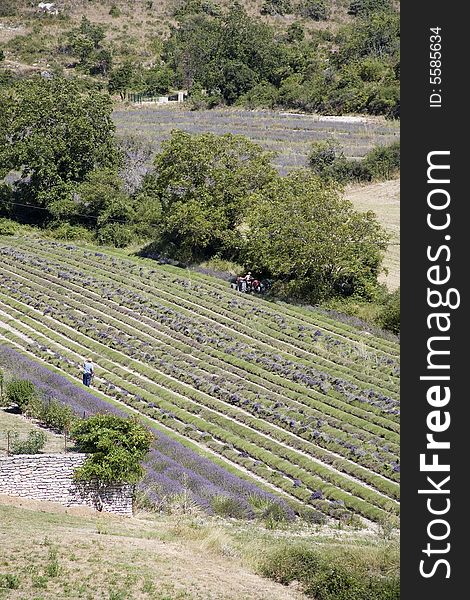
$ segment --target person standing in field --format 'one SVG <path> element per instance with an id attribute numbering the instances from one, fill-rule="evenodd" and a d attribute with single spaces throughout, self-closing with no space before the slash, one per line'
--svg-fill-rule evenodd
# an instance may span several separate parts
<path id="1" fill-rule="evenodd" d="M 92 379 L 94 375 L 94 367 L 92 362 L 91 359 L 85 359 L 85 361 L 83 367 L 83 384 L 88 387 L 90 387 Z"/>

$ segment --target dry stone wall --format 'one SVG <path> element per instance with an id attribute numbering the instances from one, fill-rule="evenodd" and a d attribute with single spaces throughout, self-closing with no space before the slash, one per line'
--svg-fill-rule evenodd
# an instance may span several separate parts
<path id="1" fill-rule="evenodd" d="M 61 454 L 18 455 L 6 457 L 0 457 L 0 494 L 54 502 L 67 506 L 88 506 L 100 511 L 106 511 L 127 516 L 132 516 L 133 486 L 125 484 L 102 485 L 73 481 L 73 474 L 75 469 L 83 464 L 87 455 L 75 453 Z"/>

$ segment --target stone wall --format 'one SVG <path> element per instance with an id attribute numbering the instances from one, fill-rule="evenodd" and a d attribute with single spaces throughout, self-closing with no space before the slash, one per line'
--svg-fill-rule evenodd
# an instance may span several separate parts
<path id="1" fill-rule="evenodd" d="M 54 502 L 67 506 L 86 506 L 101 510 L 128 516 L 132 515 L 133 486 L 124 484 L 100 486 L 96 484 L 77 482 L 73 480 L 73 471 L 84 462 L 86 455 L 75 453 L 61 454 L 18 455 L 6 457 L 0 457 L 0 494 Z"/>

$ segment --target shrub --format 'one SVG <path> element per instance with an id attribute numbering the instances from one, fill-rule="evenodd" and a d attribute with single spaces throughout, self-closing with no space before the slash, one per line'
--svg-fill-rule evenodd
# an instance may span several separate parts
<path id="1" fill-rule="evenodd" d="M 121 11 L 120 10 L 116 5 L 112 5 L 111 10 L 110 8 L 109 14 L 111 17 L 116 18 L 120 16 L 121 15 Z"/>
<path id="2" fill-rule="evenodd" d="M 66 241 L 92 241 L 94 236 L 92 231 L 81 225 L 74 225 L 64 222 L 57 226 L 51 228 L 47 230 L 49 236 L 54 239 Z"/>
<path id="3" fill-rule="evenodd" d="M 0 589 L 19 589 L 20 581 L 18 576 L 14 574 L 0 574 Z"/>
<path id="4" fill-rule="evenodd" d="M 339 156 L 342 156 L 339 145 L 333 139 L 329 139 L 321 141 L 314 142 L 311 147 L 308 157 L 308 163 L 313 172 L 318 175 L 328 175 Z"/>
<path id="5" fill-rule="evenodd" d="M 134 242 L 136 238 L 134 228 L 131 226 L 115 222 L 113 223 L 108 223 L 100 228 L 97 234 L 97 238 L 100 244 L 112 246 L 120 248 L 124 247 Z"/>
<path id="6" fill-rule="evenodd" d="M 260 570 L 262 575 L 285 585 L 287 585 L 293 581 L 303 582 L 308 581 L 319 568 L 319 559 L 316 553 L 306 547 L 300 546 L 286 546 L 281 547 L 269 554 L 261 565 Z"/>
<path id="7" fill-rule="evenodd" d="M 307 0 L 301 4 L 300 9 L 300 13 L 303 17 L 311 19 L 317 21 L 327 20 L 329 16 L 329 8 L 324 0 Z"/>
<path id="8" fill-rule="evenodd" d="M 380 146 L 370 151 L 366 156 L 363 162 L 365 167 L 369 172 L 372 178 L 378 180 L 385 180 L 390 179 L 398 174 L 400 167 L 400 142 L 398 141 L 386 146 Z"/>
<path id="9" fill-rule="evenodd" d="M 38 395 L 35 386 L 31 381 L 22 379 L 11 379 L 6 386 L 6 397 L 9 402 L 17 405 L 21 412 L 25 411 L 29 402 L 30 402 Z"/>
<path id="10" fill-rule="evenodd" d="M 291 4 L 290 0 L 264 0 L 263 4 L 260 11 L 261 14 L 274 16 L 278 15 L 282 16 L 293 12 L 292 4 Z"/>
<path id="11" fill-rule="evenodd" d="M 341 183 L 358 182 L 365 182 L 390 179 L 398 174 L 400 166 L 400 142 L 395 142 L 387 146 L 381 146 L 373 149 L 362 159 L 350 159 L 346 158 L 338 144 L 332 139 L 312 143 L 308 159 L 310 167 L 314 173 L 324 178 L 334 180 Z"/>
<path id="12" fill-rule="evenodd" d="M 261 574 L 278 582 L 287 585 L 293 581 L 299 581 L 306 595 L 317 600 L 383 600 L 398 600 L 400 595 L 398 576 L 393 575 L 386 577 L 379 575 L 370 575 L 365 569 L 361 569 L 355 561 L 344 564 L 338 564 L 332 557 L 321 555 L 316 551 L 305 546 L 299 545 L 282 545 L 268 555 L 260 565 Z"/>
<path id="13" fill-rule="evenodd" d="M 37 454 L 44 446 L 47 438 L 45 433 L 41 431 L 36 431 L 34 430 L 29 432 L 27 440 L 20 440 L 18 434 L 16 434 L 14 439 L 10 446 L 10 452 L 13 454 Z"/>
<path id="14" fill-rule="evenodd" d="M 89 454 L 83 465 L 75 471 L 75 479 L 83 481 L 120 482 L 135 483 L 141 478 L 143 471 L 140 463 L 148 452 L 153 438 L 151 433 L 135 419 L 119 417 L 114 415 L 103 415 L 99 414 L 75 422 L 71 431 L 71 435 L 75 440 L 78 450 Z"/>
<path id="15" fill-rule="evenodd" d="M 391 10 L 393 7 L 391 0 L 352 0 L 349 7 L 348 14 L 356 16 L 365 16 L 369 15 L 374 12 L 377 12 L 385 10 Z"/>
<path id="16" fill-rule="evenodd" d="M 1 218 L 0 221 L 0 235 L 15 235 L 17 232 L 19 228 L 17 224 L 13 221 L 9 219 L 5 218 Z"/>
<path id="17" fill-rule="evenodd" d="M 378 316 L 378 321 L 380 326 L 396 334 L 400 334 L 400 291 L 398 287 L 393 293 L 389 294 L 385 301 L 382 309 Z"/>
<path id="18" fill-rule="evenodd" d="M 62 404 L 53 398 L 52 400 L 42 402 L 42 409 L 39 418 L 46 426 L 59 432 L 63 432 L 69 429 L 76 418 L 75 414 L 71 408 Z"/>

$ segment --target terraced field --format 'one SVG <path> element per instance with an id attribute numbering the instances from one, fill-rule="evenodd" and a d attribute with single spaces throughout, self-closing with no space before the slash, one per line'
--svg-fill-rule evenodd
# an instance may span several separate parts
<path id="1" fill-rule="evenodd" d="M 305 503 L 329 515 L 344 509 L 374 522 L 399 512 L 399 350 L 397 342 L 368 334 L 331 319 L 319 312 L 283 304 L 275 304 L 232 291 L 223 281 L 151 261 L 38 239 L 4 238 L 0 240 L 1 271 L 0 314 L 0 341 L 54 366 L 58 372 L 76 377 L 84 356 L 90 356 L 97 365 L 95 386 L 103 399 L 114 400 L 154 420 L 155 424 L 238 474 L 293 502 L 294 507 Z"/>
<path id="2" fill-rule="evenodd" d="M 219 134 L 230 133 L 243 135 L 265 148 L 278 154 L 274 161 L 283 175 L 295 168 L 306 167 L 310 146 L 313 142 L 334 137 L 342 146 L 347 157 L 361 157 L 376 146 L 388 144 L 399 138 L 399 125 L 381 118 L 361 117 L 323 117 L 316 115 L 285 113 L 277 111 L 252 111 L 240 109 L 216 109 L 205 111 L 192 111 L 175 107 L 154 106 L 114 111 L 113 116 L 118 134 L 129 134 L 136 135 L 151 143 L 156 152 L 159 149 L 161 142 L 169 137 L 171 130 L 178 129 L 197 134 L 208 132 Z"/>

